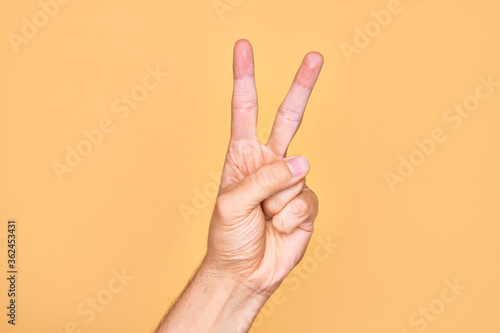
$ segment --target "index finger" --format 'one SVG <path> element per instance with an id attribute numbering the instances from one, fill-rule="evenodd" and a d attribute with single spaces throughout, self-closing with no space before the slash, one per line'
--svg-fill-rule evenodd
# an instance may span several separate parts
<path id="1" fill-rule="evenodd" d="M 309 97 L 320 73 L 323 63 L 323 58 L 321 54 L 316 52 L 309 52 L 304 58 L 300 67 L 297 72 L 289 91 L 286 97 L 280 106 L 277 113 L 270 136 L 266 145 L 279 156 L 284 156 L 289 145 L 292 139 L 300 126 Z"/>
<path id="2" fill-rule="evenodd" d="M 232 100 L 231 135 L 232 139 L 251 139 L 255 138 L 258 108 L 257 95 L 254 75 L 254 63 L 252 47 L 248 40 L 240 39 L 235 43 L 233 57 L 233 91 Z"/>

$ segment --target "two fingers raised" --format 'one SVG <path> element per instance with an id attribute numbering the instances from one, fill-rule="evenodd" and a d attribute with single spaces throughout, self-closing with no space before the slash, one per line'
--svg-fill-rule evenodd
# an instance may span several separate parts
<path id="1" fill-rule="evenodd" d="M 300 126 L 306 106 L 323 64 L 323 58 L 321 54 L 316 52 L 309 52 L 304 58 L 295 76 L 291 86 L 284 100 L 278 109 L 268 142 L 265 144 L 278 156 L 285 156 L 286 151 L 292 139 Z M 256 139 L 256 131 L 258 107 L 257 94 L 255 80 L 254 60 L 252 47 L 246 39 L 240 39 L 235 44 L 233 55 L 233 82 L 231 136 L 232 140 L 245 139 Z"/>

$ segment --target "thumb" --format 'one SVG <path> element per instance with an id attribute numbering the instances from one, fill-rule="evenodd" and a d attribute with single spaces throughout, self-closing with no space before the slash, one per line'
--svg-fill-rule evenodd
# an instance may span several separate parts
<path id="1" fill-rule="evenodd" d="M 241 181 L 226 194 L 231 197 L 232 207 L 236 207 L 243 210 L 248 211 L 252 210 L 260 204 L 261 202 L 275 194 L 299 182 L 305 177 L 309 170 L 309 164 L 307 159 L 302 156 L 294 156 L 275 161 L 261 167 Z"/>

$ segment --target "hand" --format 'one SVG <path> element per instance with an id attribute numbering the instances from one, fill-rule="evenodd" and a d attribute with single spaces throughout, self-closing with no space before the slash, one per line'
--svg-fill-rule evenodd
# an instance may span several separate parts
<path id="1" fill-rule="evenodd" d="M 303 256 L 313 231 L 313 225 L 318 209 L 317 197 L 305 184 L 305 177 L 309 170 L 309 163 L 303 156 L 285 158 L 287 149 L 300 124 L 309 96 L 319 74 L 323 62 L 322 55 L 313 52 L 306 55 L 287 96 L 278 111 L 269 140 L 266 145 L 260 144 L 256 137 L 257 109 L 257 96 L 255 87 L 253 57 L 251 46 L 247 40 L 238 40 L 234 50 L 234 87 L 232 105 L 231 137 L 222 176 L 220 189 L 210 226 L 207 253 L 202 263 L 183 292 L 156 328 L 154 332 L 247 332 L 260 309 L 272 293 Z"/>
<path id="2" fill-rule="evenodd" d="M 250 43 L 246 40 L 240 40 L 235 43 L 233 65 L 234 85 L 233 89 L 232 106 L 231 135 L 221 181 L 219 193 L 212 218 L 210 228 L 207 254 L 202 265 L 208 265 L 211 270 L 229 277 L 238 283 L 243 283 L 256 292 L 270 295 L 303 257 L 313 231 L 314 223 L 318 210 L 318 198 L 305 184 L 305 177 L 309 170 L 308 160 L 301 156 L 285 158 L 288 147 L 300 125 L 308 99 L 322 67 L 323 59 L 319 53 L 311 52 L 306 55 L 296 75 L 288 94 L 278 110 L 268 142 L 264 145 L 259 142 L 256 137 L 257 111 L 258 107 L 254 73 L 253 52 Z"/>

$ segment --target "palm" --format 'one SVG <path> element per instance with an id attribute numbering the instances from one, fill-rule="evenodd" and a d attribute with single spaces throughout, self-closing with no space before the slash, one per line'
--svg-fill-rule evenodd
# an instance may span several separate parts
<path id="1" fill-rule="evenodd" d="M 262 277 L 265 277 L 266 284 L 273 285 L 284 277 L 295 265 L 300 259 L 309 241 L 312 231 L 312 224 L 295 230 L 289 234 L 284 234 L 276 230 L 270 220 L 265 215 L 261 205 L 251 214 L 240 220 L 231 222 L 233 231 L 240 236 L 246 245 L 244 249 L 240 248 L 241 240 L 236 242 L 241 260 L 246 262 L 253 272 L 255 280 L 262 281 Z M 275 153 L 268 147 L 260 143 L 256 140 L 238 140 L 230 142 L 226 156 L 221 185 L 221 191 L 237 183 L 263 165 L 284 157 Z M 234 253 L 235 248 L 229 251 Z M 241 229 L 240 233 L 237 229 Z"/>
<path id="2" fill-rule="evenodd" d="M 257 114 L 257 97 L 253 73 L 253 55 L 250 44 L 235 46 L 234 63 L 234 75 L 235 79 L 232 106 L 232 133 L 227 153 L 221 181 L 220 195 L 264 165 L 285 157 L 288 146 L 300 124 L 308 98 L 321 68 L 322 58 L 317 58 L 315 54 L 305 58 L 296 76 L 289 93 L 279 109 L 269 140 L 265 145 L 258 142 L 255 133 Z M 249 214 L 222 222 L 224 233 L 218 237 L 223 245 L 219 250 L 232 261 L 238 262 L 238 270 L 245 271 L 246 275 L 250 274 L 258 281 L 265 281 L 265 285 L 273 285 L 282 279 L 296 264 L 302 256 L 311 236 L 313 227 L 312 222 L 306 222 L 292 232 L 287 234 L 276 230 L 260 204 Z"/>

